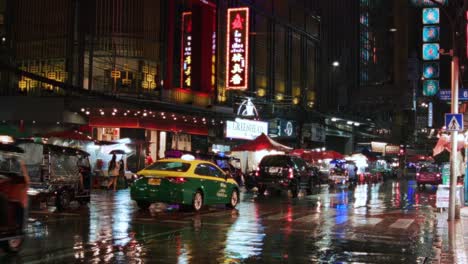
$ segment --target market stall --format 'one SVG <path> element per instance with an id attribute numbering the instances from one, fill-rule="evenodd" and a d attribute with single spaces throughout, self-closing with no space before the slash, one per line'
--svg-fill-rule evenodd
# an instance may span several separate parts
<path id="1" fill-rule="evenodd" d="M 242 172 L 245 173 L 256 169 L 257 166 L 263 157 L 267 155 L 276 154 L 283 154 L 292 150 L 292 148 L 281 144 L 273 140 L 266 135 L 262 134 L 252 141 L 240 145 L 233 149 L 230 155 L 239 159 L 240 161 Z"/>

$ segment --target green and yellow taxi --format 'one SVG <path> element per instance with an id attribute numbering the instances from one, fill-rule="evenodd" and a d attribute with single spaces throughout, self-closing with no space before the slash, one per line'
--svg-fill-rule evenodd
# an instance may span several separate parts
<path id="1" fill-rule="evenodd" d="M 144 169 L 138 172 L 139 177 L 131 187 L 131 197 L 138 205 L 142 209 L 148 208 L 152 203 L 159 202 L 173 204 L 179 204 L 183 207 L 191 208 L 198 212 L 204 205 L 225 204 L 232 209 L 239 203 L 239 188 L 235 180 L 214 164 L 208 161 L 189 159 L 163 159 L 157 161 Z"/>

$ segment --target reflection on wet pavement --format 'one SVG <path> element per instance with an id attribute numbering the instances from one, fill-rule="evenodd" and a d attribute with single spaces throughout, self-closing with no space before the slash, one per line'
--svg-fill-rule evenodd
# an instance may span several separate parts
<path id="1" fill-rule="evenodd" d="M 175 207 L 152 206 L 150 211 L 140 211 L 130 199 L 128 189 L 116 192 L 100 191 L 93 193 L 89 208 L 85 208 L 65 214 L 30 214 L 36 219 L 29 224 L 27 239 L 24 249 L 15 260 L 20 263 L 192 263 L 274 263 L 347 262 L 418 263 L 430 256 L 434 216 L 432 208 L 435 200 L 435 190 L 418 191 L 413 181 L 389 181 L 384 183 L 359 185 L 351 189 L 338 187 L 330 190 L 325 185 L 315 194 L 294 199 L 284 196 L 258 196 L 244 191 L 241 195 L 242 201 L 236 210 L 226 210 L 224 206 L 206 208 L 202 213 L 181 212 Z M 11 257 L 4 256 L 0 261 L 10 261 Z"/>

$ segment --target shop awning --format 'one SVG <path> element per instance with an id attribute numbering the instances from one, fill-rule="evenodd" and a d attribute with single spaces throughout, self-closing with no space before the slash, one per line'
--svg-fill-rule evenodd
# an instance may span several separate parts
<path id="1" fill-rule="evenodd" d="M 293 149 L 289 147 L 281 144 L 273 140 L 266 135 L 262 134 L 252 141 L 248 142 L 237 147 L 232 150 L 233 151 L 252 151 L 267 150 L 288 151 L 292 150 Z"/>

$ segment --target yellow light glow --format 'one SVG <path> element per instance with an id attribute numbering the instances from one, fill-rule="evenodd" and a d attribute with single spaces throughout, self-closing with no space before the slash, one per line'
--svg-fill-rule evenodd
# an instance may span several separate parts
<path id="1" fill-rule="evenodd" d="M 259 88 L 257 92 L 258 96 L 262 97 L 266 95 L 266 90 L 262 88 Z"/>

